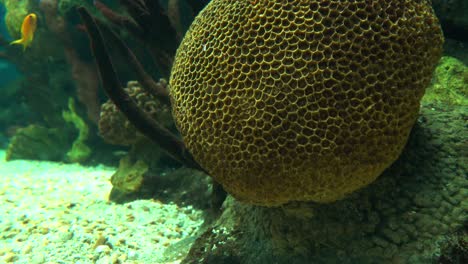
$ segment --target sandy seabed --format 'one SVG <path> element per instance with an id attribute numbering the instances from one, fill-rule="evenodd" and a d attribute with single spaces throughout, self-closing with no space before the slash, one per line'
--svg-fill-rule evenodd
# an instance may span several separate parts
<path id="1" fill-rule="evenodd" d="M 1 150 L 0 158 L 0 263 L 179 263 L 176 252 L 169 252 L 175 243 L 181 243 L 195 234 L 203 221 L 202 212 L 191 207 L 180 207 L 174 204 L 166 204 L 153 200 L 140 200 L 124 204 L 116 204 L 108 201 L 108 195 L 112 187 L 109 180 L 116 168 L 103 166 L 89 167 L 73 164 L 67 164 L 52 162 L 18 160 L 5 162 L 5 151 Z"/>

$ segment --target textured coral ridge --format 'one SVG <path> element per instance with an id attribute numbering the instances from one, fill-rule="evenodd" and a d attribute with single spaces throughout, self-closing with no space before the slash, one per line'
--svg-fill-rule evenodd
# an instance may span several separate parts
<path id="1" fill-rule="evenodd" d="M 422 106 L 417 124 L 413 129 L 402 155 L 370 186 L 354 193 L 335 203 L 322 205 L 314 203 L 295 202 L 276 208 L 266 208 L 243 204 L 230 199 L 225 202 L 222 216 L 212 225 L 213 231 L 208 230 L 201 236 L 192 249 L 192 255 L 182 263 L 198 263 L 187 261 L 205 259 L 205 263 L 224 263 L 220 261 L 207 261 L 215 256 L 228 256 L 239 259 L 228 263 L 249 263 L 262 264 L 266 263 L 297 264 L 311 263 L 318 264 L 341 263 L 351 264 L 402 263 L 416 264 L 425 263 L 466 263 L 461 258 L 448 261 L 437 260 L 444 250 L 456 247 L 468 254 L 467 240 L 468 206 L 468 179 L 465 174 L 468 169 L 468 152 L 466 134 L 467 106 L 454 106 L 437 103 Z"/>
<path id="2" fill-rule="evenodd" d="M 255 204 L 276 205 L 295 200 L 310 200 L 318 202 L 332 202 L 371 182 L 399 156 L 419 110 L 419 103 L 441 53 L 443 38 L 438 22 L 428 1 L 419 0 L 355 1 L 251 1 L 213 0 L 196 18 L 177 51 L 170 82 L 174 116 L 186 144 L 198 162 L 236 198 Z"/>
<path id="3" fill-rule="evenodd" d="M 113 102 L 109 100 L 102 105 L 99 123 L 99 132 L 106 142 L 118 145 L 130 145 L 135 144 L 142 135 L 138 133 L 136 129 L 128 120 L 117 108 Z M 129 81 L 125 90 L 129 95 L 143 111 L 163 125 L 167 127 L 171 127 L 171 117 L 169 108 L 161 104 L 153 95 L 149 94 L 141 88 L 138 82 L 134 81 Z M 166 82 L 164 80 L 160 80 L 158 85 L 166 86 Z"/>

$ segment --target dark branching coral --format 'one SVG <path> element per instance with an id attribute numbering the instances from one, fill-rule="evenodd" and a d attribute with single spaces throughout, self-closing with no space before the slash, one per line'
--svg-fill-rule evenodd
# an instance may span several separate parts
<path id="1" fill-rule="evenodd" d="M 387 1 L 246 1 L 213 0 L 196 18 L 178 49 L 170 81 L 174 117 L 185 142 L 197 162 L 230 193 L 240 200 L 263 205 L 276 205 L 295 200 L 325 202 L 334 201 L 353 191 L 370 183 L 399 156 L 418 113 L 420 100 L 430 80 L 435 66 L 441 55 L 443 38 L 439 24 L 428 1 L 423 0 Z"/>
<path id="2" fill-rule="evenodd" d="M 106 142 L 113 144 L 130 146 L 136 143 L 142 135 L 137 130 L 119 110 L 111 100 L 102 105 L 101 114 L 99 121 L 99 132 Z M 127 94 L 134 100 L 138 107 L 144 111 L 149 116 L 165 127 L 172 127 L 173 123 L 171 113 L 169 106 L 160 102 L 154 95 L 149 93 L 142 89 L 140 85 L 135 80 L 127 83 L 127 88 L 124 89 Z M 167 83 L 165 80 L 161 79 L 157 84 L 162 89 L 166 90 Z"/>
<path id="3" fill-rule="evenodd" d="M 171 18 L 159 1 L 137 0 L 121 0 L 120 2 L 126 9 L 130 15 L 130 17 L 116 13 L 99 1 L 94 2 L 96 6 L 107 19 L 117 27 L 125 30 L 142 42 L 149 51 L 162 76 L 169 76 L 173 61 L 173 57 L 179 42 L 178 35 L 183 35 L 184 29 L 174 25 L 182 18 L 176 17 Z M 178 14 L 176 11 L 169 14 Z M 178 28 L 182 32 L 176 32 Z"/>
<path id="4" fill-rule="evenodd" d="M 128 61 L 137 72 L 137 76 L 149 76 L 139 64 L 134 55 L 116 35 L 102 24 L 98 28 L 98 23 L 89 13 L 84 7 L 78 9 L 91 40 L 91 48 L 95 57 L 103 87 L 106 93 L 116 106 L 141 133 L 158 144 L 172 157 L 188 167 L 203 170 L 196 162 L 194 162 L 192 157 L 181 140 L 143 111 L 124 90 L 121 86 L 110 59 L 107 47 L 100 32 L 104 31 L 107 36 L 114 40 L 110 43 L 125 51 L 125 55 Z M 153 87 L 145 87 L 146 91 L 154 92 Z M 143 85 L 148 82 L 142 81 Z M 152 79 L 150 83 L 155 83 Z"/>

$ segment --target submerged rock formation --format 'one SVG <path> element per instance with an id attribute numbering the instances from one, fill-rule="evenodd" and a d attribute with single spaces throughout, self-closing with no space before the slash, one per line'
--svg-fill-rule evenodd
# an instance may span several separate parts
<path id="1" fill-rule="evenodd" d="M 264 263 L 330 263 L 430 263 L 438 258 L 446 248 L 463 247 L 460 243 L 466 242 L 466 227 L 468 219 L 468 180 L 465 175 L 468 170 L 466 130 L 467 106 L 450 106 L 443 104 L 433 104 L 424 106 L 401 157 L 372 184 L 341 201 L 324 205 L 300 202 L 291 203 L 278 208 L 267 208 L 244 204 L 231 198 L 225 202 L 223 215 L 200 237 L 183 263 L 228 263 Z"/>

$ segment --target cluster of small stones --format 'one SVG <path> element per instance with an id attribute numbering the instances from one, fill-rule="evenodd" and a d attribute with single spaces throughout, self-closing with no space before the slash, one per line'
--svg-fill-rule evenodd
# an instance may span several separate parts
<path id="1" fill-rule="evenodd" d="M 225 259 L 236 260 L 240 263 L 310 263 L 310 259 L 315 263 L 436 263 L 439 256 L 443 254 L 445 249 L 458 248 L 466 252 L 466 228 L 468 221 L 468 179 L 465 174 L 468 170 L 466 139 L 467 106 L 453 107 L 446 105 L 429 105 L 424 108 L 416 126 L 400 159 L 384 172 L 382 176 L 369 186 L 336 203 L 324 205 L 300 202 L 289 203 L 280 208 L 266 208 L 248 205 L 229 199 L 226 203 L 223 215 L 192 249 L 192 254 L 185 263 L 195 259 Z M 458 263 L 458 259 L 449 259 L 449 263 Z M 206 261 L 202 263 L 217 263 Z"/>
<path id="2" fill-rule="evenodd" d="M 212 0 L 196 18 L 178 50 L 170 81 L 174 116 L 186 144 L 196 160 L 230 193 L 240 200 L 260 205 L 277 205 L 293 200 L 310 200 L 320 202 L 332 202 L 371 182 L 399 156 L 417 116 L 419 103 L 441 53 L 443 38 L 438 22 L 428 1 L 328 1 Z"/>
<path id="3" fill-rule="evenodd" d="M 142 136 L 137 130 L 129 121 L 118 109 L 113 102 L 109 100 L 102 105 L 99 123 L 99 132 L 106 142 L 117 145 L 122 145 L 127 146 L 135 144 Z M 160 103 L 154 96 L 148 93 L 135 81 L 129 81 L 126 88 L 124 89 L 139 107 L 143 111 L 162 125 L 168 127 L 172 127 L 173 125 L 171 111 L 169 107 Z M 166 87 L 167 83 L 162 79 L 158 84 Z"/>
<path id="4" fill-rule="evenodd" d="M 5 152 L 0 150 L 0 173 L 2 177 L 0 184 L 0 211 L 2 212 L 0 224 L 0 263 L 34 264 L 39 263 L 94 263 L 98 264 L 119 263 L 162 263 L 171 262 L 184 257 L 190 245 L 178 246 L 181 241 L 195 235 L 203 222 L 202 212 L 189 205 L 181 206 L 171 203 L 163 203 L 158 200 L 140 200 L 123 204 L 110 203 L 107 198 L 111 187 L 109 179 L 115 168 L 107 167 L 88 167 L 56 163 L 17 160 L 8 162 L 4 162 Z M 170 251 L 171 260 L 167 258 L 166 250 Z"/>

